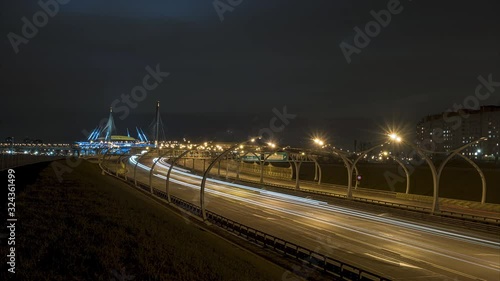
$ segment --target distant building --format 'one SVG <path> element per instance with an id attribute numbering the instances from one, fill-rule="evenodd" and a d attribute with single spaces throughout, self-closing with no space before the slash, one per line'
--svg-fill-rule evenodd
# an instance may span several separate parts
<path id="1" fill-rule="evenodd" d="M 461 153 L 473 159 L 485 159 L 498 160 L 500 153 L 500 106 L 491 106 L 482 106 L 477 110 L 469 110 L 465 109 L 454 112 L 446 112 L 439 114 L 427 116 L 418 123 L 416 128 L 417 142 L 420 144 L 427 142 L 432 142 L 436 152 L 453 150 L 482 137 L 486 137 L 489 139 L 473 145 Z"/>

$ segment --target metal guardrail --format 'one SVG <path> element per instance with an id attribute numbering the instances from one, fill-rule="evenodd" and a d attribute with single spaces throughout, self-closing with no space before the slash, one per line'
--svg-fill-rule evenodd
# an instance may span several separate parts
<path id="1" fill-rule="evenodd" d="M 287 257 L 292 258 L 309 266 L 320 270 L 324 273 L 340 280 L 363 281 L 389 281 L 390 279 L 361 268 L 327 256 L 261 231 L 237 222 L 210 211 L 206 211 L 208 221 L 217 226 L 235 235 L 266 249 L 270 250 Z M 201 216 L 201 207 L 174 196 L 170 195 L 171 200 L 174 204 L 195 215 Z M 134 186 L 134 180 L 121 175 L 116 175 L 112 170 L 100 164 L 102 170 L 114 177 L 118 178 L 127 182 Z M 167 193 L 153 187 L 153 195 L 163 199 L 167 199 Z M 146 192 L 150 194 L 150 189 L 148 185 L 138 181 L 136 186 Z"/>
<path id="2" fill-rule="evenodd" d="M 239 223 L 209 211 L 207 214 L 207 220 L 230 232 L 264 248 L 271 250 L 295 259 L 335 277 L 344 280 L 390 280 L 384 277 L 350 265 L 339 260 L 334 259 L 274 236 Z"/>
<path id="3" fill-rule="evenodd" d="M 357 187 L 353 189 L 356 191 L 371 193 L 383 194 L 388 195 L 395 195 L 398 193 L 393 191 L 387 190 L 373 189 L 369 188 Z M 346 188 L 347 190 L 347 186 L 343 185 L 329 183 L 321 182 L 320 186 L 330 187 L 337 188 Z M 303 183 L 307 184 L 316 185 L 318 186 L 318 183 L 314 181 L 306 180 L 300 180 L 301 185 Z"/>
<path id="4" fill-rule="evenodd" d="M 464 214 L 452 212 L 450 211 L 440 211 L 440 216 L 458 219 L 467 220 L 472 220 L 476 222 L 491 223 L 495 224 L 496 225 L 500 225 L 500 219 L 491 218 L 487 217 L 477 216 Z"/>

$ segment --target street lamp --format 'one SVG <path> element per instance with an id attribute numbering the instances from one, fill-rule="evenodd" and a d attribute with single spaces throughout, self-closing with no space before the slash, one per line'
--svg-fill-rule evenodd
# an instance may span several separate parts
<path id="1" fill-rule="evenodd" d="M 171 161 L 170 166 L 167 173 L 166 180 L 166 184 L 165 189 L 166 187 L 167 200 L 170 204 L 171 201 L 170 192 L 170 177 L 172 170 L 179 160 L 183 158 L 186 155 L 191 152 L 202 149 L 202 150 L 206 148 L 202 146 L 193 145 L 195 146 L 192 148 L 187 149 L 179 155 L 172 160 Z M 193 171 L 195 166 L 194 163 L 195 159 L 193 157 Z M 175 154 L 175 149 L 173 149 L 173 157 Z"/>
<path id="2" fill-rule="evenodd" d="M 401 166 L 404 172 L 405 172 L 407 185 L 406 186 L 406 194 L 409 194 L 410 188 L 410 174 L 408 169 L 401 160 L 400 160 L 386 151 L 382 154 L 385 156 L 392 159 L 393 160 Z"/>
<path id="3" fill-rule="evenodd" d="M 357 162 L 370 152 L 378 148 L 383 147 L 383 146 L 391 141 L 399 143 L 402 142 L 402 138 L 397 134 L 396 133 L 393 133 L 389 134 L 389 140 L 383 143 L 374 146 L 364 151 L 360 152 L 357 158 L 352 162 L 348 164 L 345 165 L 348 166 L 348 178 L 349 176 L 348 183 L 347 198 L 352 198 L 352 178 L 355 168 L 357 172 L 357 170 L 356 166 Z"/>
<path id="4" fill-rule="evenodd" d="M 478 165 L 473 162 L 475 161 L 473 161 L 460 153 L 460 152 L 469 147 L 475 144 L 477 144 L 481 141 L 484 141 L 488 139 L 487 137 L 481 137 L 481 138 L 466 144 L 461 147 L 458 148 L 451 151 L 447 158 L 442 162 L 438 169 L 437 177 L 437 181 L 438 185 L 437 184 L 436 189 L 439 189 L 439 185 L 442 172 L 445 166 L 453 157 L 458 155 L 465 159 L 468 162 L 477 170 L 481 178 L 482 184 L 482 192 L 481 203 L 484 204 L 486 199 L 486 180 L 484 174 Z M 481 150 L 480 149 L 476 151 L 478 151 L 480 154 Z"/>
<path id="5" fill-rule="evenodd" d="M 353 167 L 352 163 L 347 157 L 346 152 L 340 150 L 327 144 L 328 145 L 325 145 L 324 141 L 318 138 L 316 138 L 312 141 L 317 145 L 322 147 L 320 148 L 324 148 L 326 146 L 330 146 L 330 148 L 334 154 L 338 155 L 343 161 L 345 166 L 347 170 L 348 178 L 348 191 L 352 185 L 352 172 L 351 168 Z M 357 172 L 357 167 L 356 170 Z"/>
<path id="6" fill-rule="evenodd" d="M 241 145 L 245 145 L 249 142 L 254 142 L 256 138 L 252 138 L 250 139 L 245 141 L 234 145 L 224 151 L 219 155 L 210 163 L 208 167 L 204 172 L 200 188 L 200 205 L 202 218 L 205 222 L 207 218 L 206 216 L 204 192 L 206 184 L 206 181 L 209 173 L 212 168 L 219 160 L 230 152 L 233 151 Z M 257 139 L 261 139 L 260 135 Z"/>
<path id="7" fill-rule="evenodd" d="M 448 156 L 441 164 L 438 170 L 432 161 L 427 155 L 426 153 L 439 153 L 437 152 L 429 151 L 418 147 L 411 143 L 404 142 L 409 145 L 419 153 L 425 160 L 428 164 L 431 170 L 433 178 L 433 199 L 432 214 L 439 211 L 439 184 L 442 171 L 447 163 L 456 155 L 462 156 L 466 161 L 476 168 L 481 177 L 483 190 L 481 203 L 484 203 L 486 195 L 486 181 L 484 175 L 479 167 L 471 160 L 464 156 L 460 154 L 460 152 L 474 144 L 475 144 L 488 139 L 485 136 L 476 140 L 466 144 L 456 149 L 452 150 Z M 394 137 L 390 134 L 391 139 Z M 440 153 L 446 153 L 445 151 Z M 397 134 L 396 137 L 397 140 Z"/>
<path id="8" fill-rule="evenodd" d="M 317 145 L 323 146 L 324 145 L 324 141 L 318 138 L 314 138 L 316 139 L 313 139 L 314 143 L 319 144 Z"/>
<path id="9" fill-rule="evenodd" d="M 390 139 L 398 143 L 402 142 L 402 139 L 398 134 L 394 133 L 390 133 L 389 136 Z"/>
<path id="10" fill-rule="evenodd" d="M 364 151 L 360 152 L 360 153 L 357 158 L 353 161 L 351 166 L 350 166 L 348 174 L 349 178 L 348 185 L 347 197 L 352 199 L 352 176 L 355 168 L 358 161 L 370 152 L 380 147 L 382 147 L 388 142 L 384 142 L 384 143 L 374 146 Z M 394 135 L 394 136 L 390 138 L 397 141 L 397 139 L 401 140 L 398 136 Z"/>
<path id="11" fill-rule="evenodd" d="M 419 154 L 422 156 L 427 163 L 430 168 L 432 174 L 433 182 L 433 204 L 431 213 L 434 214 L 434 213 L 439 211 L 438 190 L 439 182 L 438 184 L 439 179 L 438 174 L 436 167 L 432 161 L 428 156 L 423 150 L 412 143 L 407 142 L 402 139 L 398 134 L 394 133 L 390 133 L 389 136 L 390 139 L 395 141 L 399 143 L 403 143 L 407 144 Z"/>

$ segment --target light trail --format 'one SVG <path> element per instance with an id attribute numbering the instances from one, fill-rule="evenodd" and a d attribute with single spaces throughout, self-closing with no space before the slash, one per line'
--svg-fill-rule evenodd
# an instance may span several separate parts
<path id="1" fill-rule="evenodd" d="M 315 214 L 308 211 L 301 211 L 300 207 L 307 208 L 313 211 L 338 213 L 347 216 L 353 216 L 371 222 L 378 222 L 404 228 L 409 228 L 454 240 L 478 244 L 499 251 L 499 242 L 464 235 L 420 225 L 415 225 L 397 220 L 380 217 L 363 212 L 359 212 L 340 207 L 329 206 L 326 202 L 273 192 L 238 184 L 230 183 L 214 179 L 207 179 L 207 187 L 206 192 L 215 196 L 253 205 L 304 219 L 306 221 L 317 222 L 355 233 L 356 235 L 337 235 L 349 241 L 362 244 L 373 249 L 375 245 L 365 241 L 358 235 L 362 235 L 383 241 L 397 244 L 407 248 L 405 251 L 421 251 L 425 253 L 447 258 L 456 262 L 461 262 L 496 272 L 500 272 L 496 264 L 492 264 L 468 254 L 464 254 L 456 251 L 449 251 L 440 247 L 438 251 L 429 244 L 425 244 L 409 237 L 402 237 L 404 240 L 398 240 L 379 233 L 374 229 L 360 227 L 347 223 L 342 223 L 338 221 L 333 222 L 322 214 Z M 171 182 L 183 186 L 198 190 L 200 189 L 199 182 L 202 177 L 179 170 L 173 168 Z M 464 277 L 475 279 L 471 275 L 459 272 L 450 268 L 437 265 L 433 266 Z M 299 209 L 285 208 L 271 202 L 265 203 L 266 199 L 289 204 L 295 204 Z M 150 171 L 151 167 L 137 162 L 137 157 L 131 156 L 130 163 L 136 165 L 146 171 Z M 414 263 L 426 262 L 411 254 L 400 254 Z M 166 180 L 166 176 L 158 173 L 153 172 L 153 176 Z M 160 160 L 157 164 L 164 168 L 169 168 L 169 166 L 162 164 Z M 311 223 L 300 222 L 311 228 Z M 320 227 L 324 231 L 331 231 L 324 227 Z M 245 192 L 240 195 L 230 193 Z M 401 263 L 405 268 L 408 263 Z"/>
<path id="2" fill-rule="evenodd" d="M 346 208 L 329 205 L 327 202 L 290 195 L 277 192 L 269 191 L 244 185 L 227 182 L 215 179 L 208 178 L 206 182 L 224 185 L 216 187 L 225 188 L 222 186 L 229 186 L 234 187 L 249 191 L 256 192 L 284 203 L 289 203 L 298 204 L 304 206 L 313 206 L 316 208 L 324 210 L 362 218 L 371 221 L 375 221 L 389 224 L 401 227 L 420 231 L 449 238 L 453 238 L 461 241 L 472 242 L 477 244 L 495 247 L 500 250 L 500 242 L 493 241 L 465 235 L 457 233 L 406 222 L 392 218 L 379 217 L 362 211 L 356 211 Z M 177 173 L 193 179 L 197 179 L 202 180 L 201 176 L 195 175 L 181 170 L 185 170 L 174 166 L 173 170 Z M 161 158 L 157 165 L 158 166 L 168 169 L 170 165 L 163 162 Z M 138 163 L 144 169 L 150 171 L 151 167 Z M 131 163 L 136 164 L 136 156 L 131 156 Z M 224 192 L 221 196 L 225 196 Z"/>

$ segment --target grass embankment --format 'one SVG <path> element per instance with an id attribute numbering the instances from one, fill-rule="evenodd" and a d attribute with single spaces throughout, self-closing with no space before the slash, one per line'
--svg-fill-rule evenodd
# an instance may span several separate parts
<path id="1" fill-rule="evenodd" d="M 16 230 L 16 275 L 7 273 L 5 268 L 6 242 L 2 240 L 2 270 L 0 280 L 49 280 L 53 281 L 64 280 L 250 280 L 280 280 L 284 270 L 213 235 L 202 230 L 192 223 L 134 190 L 125 184 L 109 176 L 102 176 L 97 166 L 84 161 L 73 172 L 64 174 L 62 184 L 58 181 L 51 167 L 34 165 L 16 169 L 17 178 L 38 174 L 33 183 L 27 185 L 21 193 L 17 193 L 16 206 L 18 220 Z M 6 173 L 1 173 L 2 177 L 6 178 Z"/>

